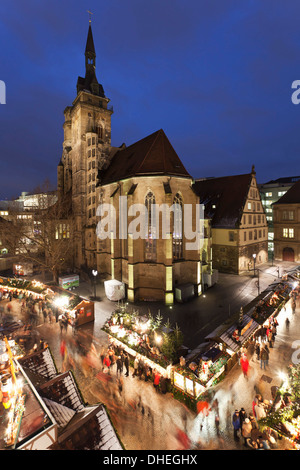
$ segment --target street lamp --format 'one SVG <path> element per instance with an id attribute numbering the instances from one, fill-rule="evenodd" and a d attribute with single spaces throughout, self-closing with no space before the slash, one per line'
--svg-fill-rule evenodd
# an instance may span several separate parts
<path id="1" fill-rule="evenodd" d="M 256 258 L 256 254 L 251 255 L 253 256 L 254 266 L 254 278 L 255 276 L 255 266 Z"/>
<path id="2" fill-rule="evenodd" d="M 96 276 L 98 275 L 98 271 L 96 270 L 92 270 L 92 273 L 94 277 L 94 300 L 96 300 Z"/>

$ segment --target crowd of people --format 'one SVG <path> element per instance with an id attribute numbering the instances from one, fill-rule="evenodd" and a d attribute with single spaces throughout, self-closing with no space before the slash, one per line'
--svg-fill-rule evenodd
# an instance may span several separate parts
<path id="1" fill-rule="evenodd" d="M 270 406 L 269 402 L 267 400 L 263 400 L 260 394 L 256 394 L 252 403 L 252 411 L 248 414 L 243 407 L 240 410 L 236 409 L 232 417 L 232 422 L 234 433 L 234 439 L 238 441 L 241 437 L 244 441 L 244 446 L 254 449 L 262 449 L 269 450 L 278 448 L 278 443 L 279 435 L 272 429 L 266 426 L 262 431 L 259 426 L 258 421 L 266 416 Z"/>
<path id="2" fill-rule="evenodd" d="M 247 413 L 243 408 L 235 410 L 232 416 L 232 423 L 234 434 L 234 438 L 237 442 L 241 436 L 244 440 L 243 444 L 248 447 L 255 449 L 274 449 L 278 448 L 278 440 L 282 438 L 273 429 L 266 427 L 262 430 L 259 425 L 259 420 L 266 417 L 271 408 L 271 404 L 268 400 L 264 400 L 260 394 L 256 394 L 253 400 L 251 413 Z M 252 343 L 250 343 L 249 352 L 250 356 L 259 363 L 260 369 L 265 370 L 269 365 L 270 351 L 274 346 L 276 340 L 278 324 L 277 318 L 273 317 L 268 320 L 256 333 Z M 240 352 L 239 361 L 244 376 L 248 378 L 249 365 L 248 352 L 245 348 L 241 348 Z M 291 306 L 292 312 L 294 315 L 296 311 L 296 299 L 300 297 L 298 292 L 292 296 Z M 290 322 L 287 315 L 285 323 L 288 330 Z M 286 311 L 285 305 L 282 310 Z M 272 399 L 274 397 L 272 392 Z"/>
<path id="3" fill-rule="evenodd" d="M 277 319 L 274 317 L 269 319 L 265 325 L 260 327 L 252 341 L 249 346 L 250 355 L 256 357 L 256 360 L 260 362 L 260 368 L 265 370 L 269 363 L 270 349 L 274 347 L 274 343 L 276 338 L 277 332 L 278 323 Z M 241 348 L 238 354 L 239 356 L 239 363 L 245 378 L 248 378 L 249 368 L 249 363 L 248 356 L 246 348 L 242 347 Z"/>
<path id="4" fill-rule="evenodd" d="M 144 380 L 145 382 L 152 381 L 154 387 L 157 392 L 167 393 L 168 387 L 169 379 L 163 375 L 157 370 L 144 361 L 142 357 L 138 353 L 135 358 L 130 359 L 128 353 L 113 342 L 111 342 L 106 350 L 103 346 L 100 356 L 102 364 L 102 371 L 106 373 L 111 374 L 115 368 L 116 377 L 121 377 L 125 369 L 124 377 L 128 377 L 130 373 L 130 362 L 133 368 L 132 377 L 135 377 L 140 380 Z"/>

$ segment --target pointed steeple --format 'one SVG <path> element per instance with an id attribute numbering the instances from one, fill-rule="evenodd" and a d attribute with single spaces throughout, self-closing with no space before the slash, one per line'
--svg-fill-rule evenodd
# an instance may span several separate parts
<path id="1" fill-rule="evenodd" d="M 86 45 L 85 54 L 93 54 L 96 56 L 94 44 L 92 31 L 91 26 L 91 21 L 89 24 L 89 28 L 88 33 Z"/>
<path id="2" fill-rule="evenodd" d="M 77 93 L 82 90 L 90 91 L 91 93 L 105 98 L 104 90 L 101 84 L 99 84 L 96 75 L 96 55 L 91 25 L 91 20 L 89 20 L 89 26 L 86 44 L 85 53 L 85 70 L 86 68 L 85 78 L 78 77 L 77 86 Z"/>

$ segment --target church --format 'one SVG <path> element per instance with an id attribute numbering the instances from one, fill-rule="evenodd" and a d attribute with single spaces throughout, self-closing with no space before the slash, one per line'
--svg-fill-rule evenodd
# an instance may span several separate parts
<path id="1" fill-rule="evenodd" d="M 111 145 L 111 119 L 113 109 L 96 75 L 96 54 L 90 21 L 85 50 L 85 76 L 77 79 L 77 94 L 71 106 L 67 106 L 64 112 L 65 121 L 63 125 L 64 135 L 62 156 L 57 169 L 57 181 L 58 197 L 70 197 L 73 217 L 74 266 L 78 270 L 85 269 L 98 271 L 103 279 L 115 279 L 124 283 L 128 301 L 162 301 L 170 305 L 176 300 L 182 301 L 185 296 L 193 297 L 203 294 L 204 285 L 209 286 L 213 275 L 212 256 L 212 234 L 209 214 L 196 211 L 201 205 L 201 192 L 188 172 L 162 129 L 151 134 L 132 144 L 115 147 Z M 170 222 L 167 232 L 162 234 L 162 223 L 155 229 L 151 223 L 147 224 L 142 237 L 137 237 L 128 230 L 123 237 L 121 224 L 117 223 L 113 234 L 101 238 L 96 234 L 99 223 L 99 207 L 109 207 L 120 221 L 120 201 L 124 201 L 129 213 L 132 208 L 145 206 L 148 219 L 153 220 L 153 207 L 169 207 Z M 175 223 L 174 207 L 181 209 L 180 224 Z M 192 215 L 188 220 L 185 208 L 190 208 Z M 190 243 L 190 233 L 195 234 L 195 243 Z M 128 222 L 132 222 L 133 217 L 129 215 Z M 202 230 L 198 225 L 200 217 Z"/>

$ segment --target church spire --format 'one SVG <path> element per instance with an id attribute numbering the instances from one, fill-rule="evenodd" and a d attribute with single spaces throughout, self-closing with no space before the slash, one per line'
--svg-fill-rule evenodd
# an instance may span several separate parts
<path id="1" fill-rule="evenodd" d="M 86 63 L 86 65 L 92 63 L 95 68 L 95 63 L 96 55 L 93 38 L 91 24 L 90 22 L 89 26 L 87 39 L 85 51 Z"/>
<path id="2" fill-rule="evenodd" d="M 102 85 L 98 83 L 96 75 L 96 55 L 93 37 L 91 25 L 91 17 L 89 20 L 89 26 L 86 44 L 85 51 L 85 78 L 78 77 L 77 86 L 77 94 L 82 90 L 88 91 L 95 95 L 105 98 L 104 91 Z M 88 13 L 91 15 L 91 12 Z"/>

